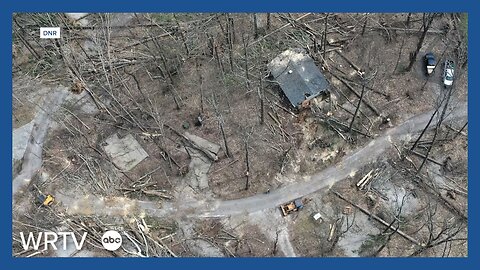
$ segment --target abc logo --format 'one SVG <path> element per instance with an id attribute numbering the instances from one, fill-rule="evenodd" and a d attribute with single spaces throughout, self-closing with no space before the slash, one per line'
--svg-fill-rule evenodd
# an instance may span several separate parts
<path id="1" fill-rule="evenodd" d="M 103 234 L 101 241 L 103 246 L 106 250 L 113 251 L 117 250 L 121 246 L 122 242 L 122 238 L 119 232 L 113 230 L 109 230 Z"/>

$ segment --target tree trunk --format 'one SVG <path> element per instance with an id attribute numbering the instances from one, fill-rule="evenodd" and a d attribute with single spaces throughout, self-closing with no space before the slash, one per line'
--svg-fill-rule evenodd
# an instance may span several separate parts
<path id="1" fill-rule="evenodd" d="M 435 14 L 430 14 L 432 15 L 428 15 L 428 17 L 426 21 L 424 21 L 423 26 L 423 31 L 420 38 L 415 51 L 411 53 L 410 58 L 410 63 L 406 70 L 407 71 L 411 71 L 412 68 L 415 62 L 416 62 L 417 56 L 422 46 L 427 33 L 435 16 Z"/>
<path id="2" fill-rule="evenodd" d="M 326 49 L 327 37 L 327 33 L 328 19 L 329 13 L 326 13 L 324 27 L 323 38 L 322 43 L 323 49 L 323 53 L 322 55 L 324 63 L 326 62 Z"/>
<path id="3" fill-rule="evenodd" d="M 40 56 L 26 39 L 25 40 L 22 34 L 26 32 L 23 28 L 17 21 L 14 15 L 13 17 L 14 23 L 19 27 L 22 33 L 19 33 L 19 31 L 15 31 L 15 32 L 21 41 L 34 57 L 38 60 L 41 58 Z"/>
<path id="4" fill-rule="evenodd" d="M 268 31 L 269 29 L 270 31 L 271 21 L 271 13 L 267 13 L 267 27 L 266 25 Z"/>
<path id="5" fill-rule="evenodd" d="M 247 47 L 247 43 L 248 43 L 246 39 L 244 34 L 242 34 L 242 39 L 244 50 L 245 65 L 245 69 L 246 83 L 247 89 L 250 89 L 250 83 L 248 67 L 248 60 Z"/>
<path id="6" fill-rule="evenodd" d="M 199 82 L 200 96 L 200 108 L 202 113 L 204 113 L 204 104 L 203 87 L 203 79 L 201 71 L 199 65 L 198 60 L 196 57 L 195 60 L 196 71 L 198 75 Z"/>
<path id="7" fill-rule="evenodd" d="M 411 18 L 412 13 L 408 13 L 406 23 L 405 22 L 406 28 L 409 28 L 410 24 Z"/>
<path id="8" fill-rule="evenodd" d="M 214 57 L 216 58 L 219 69 L 221 70 L 222 74 L 226 73 L 225 72 L 222 62 L 219 56 L 218 49 L 218 47 L 215 41 L 215 40 L 211 39 L 213 40 L 213 45 Z"/>
<path id="9" fill-rule="evenodd" d="M 364 24 L 363 26 L 361 35 L 363 36 L 365 32 L 367 24 L 368 24 L 368 20 L 369 14 L 367 13 L 366 12 Z"/>
<path id="10" fill-rule="evenodd" d="M 395 73 L 398 67 L 399 61 L 400 61 L 403 50 L 403 48 L 405 43 L 406 35 L 403 35 L 402 40 L 401 46 L 399 52 L 396 63 L 394 68 L 393 73 Z"/>
<path id="11" fill-rule="evenodd" d="M 468 124 L 468 120 L 459 131 L 455 134 L 454 139 L 456 139 L 462 132 L 466 127 Z"/>
<path id="12" fill-rule="evenodd" d="M 224 142 L 225 152 L 225 153 L 227 157 L 231 157 L 231 154 L 229 149 L 227 140 L 224 128 L 224 123 L 223 118 L 219 110 L 218 111 L 218 106 L 216 98 L 215 91 L 212 95 L 212 102 L 218 122 L 219 126 L 222 136 Z"/>
<path id="13" fill-rule="evenodd" d="M 377 251 L 372 254 L 372 257 L 376 257 L 380 254 L 390 241 L 394 234 L 396 234 L 400 226 L 398 225 L 394 231 L 390 233 L 385 241 L 379 249 L 377 249 Z"/>
<path id="14" fill-rule="evenodd" d="M 253 17 L 254 33 L 254 38 L 257 39 L 259 35 L 258 27 L 257 14 L 255 13 L 253 13 Z"/>
<path id="15" fill-rule="evenodd" d="M 220 18 L 221 17 L 220 15 L 216 17 L 218 23 L 220 27 L 222 33 L 225 38 L 228 39 L 227 35 L 226 34 L 225 30 Z"/>
<path id="16" fill-rule="evenodd" d="M 258 93 L 260 101 L 260 124 L 263 125 L 264 123 L 264 99 L 263 84 L 263 80 L 261 76 L 260 78 L 260 85 L 258 89 Z"/>
<path id="17" fill-rule="evenodd" d="M 439 107 L 438 106 L 430 118 L 426 126 L 422 131 L 420 135 L 417 139 L 413 145 L 410 150 L 413 151 L 416 147 L 418 143 L 421 139 L 425 133 L 428 129 L 430 125 L 433 120 L 433 119 L 437 113 L 439 109 Z"/>
<path id="18" fill-rule="evenodd" d="M 181 98 L 179 97 L 175 88 L 173 77 L 168 69 L 167 63 L 165 58 L 163 54 L 161 56 L 162 63 L 167 73 L 170 83 L 171 90 L 173 94 L 173 98 L 176 105 L 177 110 L 180 110 L 181 106 Z"/>
<path id="19" fill-rule="evenodd" d="M 361 104 L 364 96 L 365 88 L 365 83 L 363 83 L 362 86 L 362 90 L 361 92 L 359 101 L 354 114 L 351 122 L 350 123 L 349 128 L 349 132 L 353 131 L 352 130 L 353 125 L 356 118 L 360 109 Z"/>
<path id="20" fill-rule="evenodd" d="M 175 20 L 178 30 L 179 33 L 183 43 L 184 47 L 186 51 L 187 56 L 191 55 L 188 47 L 187 40 L 183 31 L 181 28 L 181 27 L 175 14 L 174 12 L 173 16 Z"/>
<path id="21" fill-rule="evenodd" d="M 452 92 L 452 88 L 449 88 L 448 96 L 447 97 L 442 112 L 438 121 L 436 125 L 435 132 L 432 141 L 429 146 L 429 147 L 421 164 L 419 168 L 418 169 L 417 173 L 420 173 L 421 170 L 428 159 L 429 155 L 434 144 L 439 130 L 442 123 L 444 119 Z"/>
<path id="22" fill-rule="evenodd" d="M 248 148 L 248 139 L 245 139 L 245 148 L 246 158 L 246 174 L 245 172 L 246 178 L 246 183 L 245 190 L 248 190 L 250 186 L 250 180 L 249 176 L 250 172 L 249 155 Z"/>
<path id="23" fill-rule="evenodd" d="M 236 41 L 235 27 L 234 22 L 234 18 L 230 17 L 228 17 L 229 22 L 230 34 L 230 39 L 232 44 L 234 44 Z"/>
<path id="24" fill-rule="evenodd" d="M 227 32 L 228 50 L 230 69 L 232 73 L 234 69 L 233 62 L 233 46 L 232 31 L 229 14 L 227 12 L 227 26 L 226 28 Z"/>
<path id="25" fill-rule="evenodd" d="M 226 154 L 227 157 L 231 157 L 231 155 L 228 145 L 224 129 L 223 123 L 223 119 L 219 119 L 221 120 L 219 122 L 222 135 L 222 136 L 224 143 Z"/>

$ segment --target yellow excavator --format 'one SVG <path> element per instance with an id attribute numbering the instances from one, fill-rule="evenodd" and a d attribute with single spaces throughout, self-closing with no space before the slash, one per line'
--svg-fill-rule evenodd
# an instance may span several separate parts
<path id="1" fill-rule="evenodd" d="M 49 206 L 53 204 L 55 200 L 54 196 L 49 194 L 48 195 L 40 194 L 37 198 L 40 203 L 44 206 Z"/>
<path id="2" fill-rule="evenodd" d="M 50 206 L 54 203 L 55 199 L 53 195 L 49 194 L 44 194 L 35 184 L 34 186 L 38 192 L 37 199 L 38 203 L 39 203 L 44 206 Z"/>
<path id="3" fill-rule="evenodd" d="M 280 206 L 283 216 L 286 216 L 303 208 L 303 204 L 302 199 L 294 199 L 296 200 L 287 203 Z"/>

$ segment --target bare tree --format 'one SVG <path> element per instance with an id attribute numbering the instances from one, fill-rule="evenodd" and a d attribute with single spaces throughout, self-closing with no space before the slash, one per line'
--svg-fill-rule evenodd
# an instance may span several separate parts
<path id="1" fill-rule="evenodd" d="M 212 95 L 212 101 L 213 105 L 217 118 L 219 126 L 224 143 L 226 157 L 232 157 L 231 153 L 229 149 L 227 140 L 224 128 L 224 121 L 223 117 L 218 108 L 218 104 L 217 104 L 215 92 Z"/>
<path id="2" fill-rule="evenodd" d="M 260 102 L 260 124 L 262 125 L 265 123 L 264 118 L 265 112 L 264 107 L 264 101 L 265 97 L 264 96 L 263 82 L 263 78 L 261 75 L 259 81 L 260 81 L 258 89 L 258 94 Z"/>
<path id="3" fill-rule="evenodd" d="M 276 230 L 276 236 L 275 238 L 273 247 L 272 251 L 272 255 L 276 255 L 278 250 L 278 242 L 280 231 L 278 230 Z"/>
<path id="4" fill-rule="evenodd" d="M 418 169 L 418 173 L 419 173 L 428 159 L 428 157 L 433 146 L 435 142 L 440 128 L 445 118 L 446 113 L 452 93 L 453 86 L 448 88 L 447 96 L 446 97 L 445 104 L 443 107 L 442 111 L 438 120 L 434 131 L 434 135 L 432 140 L 425 155 L 425 157 L 422 162 Z"/>
<path id="5" fill-rule="evenodd" d="M 187 43 L 187 39 L 185 35 L 184 31 L 178 20 L 178 19 L 174 12 L 173 15 L 173 16 L 175 20 L 176 25 L 180 34 L 180 36 L 182 40 L 184 47 L 186 51 L 187 56 L 191 55 L 190 54 L 190 51 Z"/>
<path id="6" fill-rule="evenodd" d="M 200 96 L 200 108 L 202 113 L 204 113 L 204 101 L 203 84 L 203 78 L 198 60 L 196 57 L 195 60 L 196 71 L 198 75 L 199 84 Z"/>
<path id="7" fill-rule="evenodd" d="M 422 46 L 427 33 L 432 23 L 434 18 L 436 15 L 435 13 L 431 14 L 424 13 L 423 16 L 422 25 L 423 31 L 417 44 L 416 50 L 410 54 L 410 63 L 406 69 L 406 71 L 411 71 L 412 68 L 417 58 L 417 56 Z"/>
<path id="8" fill-rule="evenodd" d="M 356 109 L 349 126 L 348 131 L 351 132 L 353 127 L 354 122 L 357 116 L 360 109 L 360 107 L 362 103 L 365 91 L 365 82 L 363 79 L 362 85 L 362 89 L 359 100 L 358 105 L 357 104 Z"/>
<path id="9" fill-rule="evenodd" d="M 248 190 L 250 187 L 250 167 L 249 152 L 248 147 L 249 149 L 249 139 L 247 135 L 245 139 L 244 137 L 245 155 L 246 170 L 245 173 L 246 181 L 245 190 Z"/>
<path id="10" fill-rule="evenodd" d="M 31 54 L 38 60 L 41 58 L 39 54 L 34 48 L 24 37 L 25 32 L 24 27 L 20 26 L 22 25 L 18 23 L 15 13 L 13 17 L 12 17 L 15 24 L 20 30 L 21 31 L 14 31 L 15 36 L 19 38 L 20 40 Z"/>
<path id="11" fill-rule="evenodd" d="M 410 24 L 411 18 L 412 13 L 408 13 L 407 16 L 407 18 L 405 24 L 406 28 L 409 28 Z"/>
<path id="12" fill-rule="evenodd" d="M 406 24 L 405 22 L 405 27 L 404 34 L 402 37 L 402 41 L 397 58 L 396 63 L 394 68 L 393 73 L 395 73 L 398 67 L 398 63 L 399 64 L 405 43 L 406 37 L 406 32 L 409 26 L 410 16 L 411 18 L 411 13 L 408 13 L 407 20 Z"/>
<path id="13" fill-rule="evenodd" d="M 365 16 L 364 24 L 363 25 L 361 35 L 363 36 L 365 33 L 366 28 L 368 23 L 369 15 L 369 13 L 366 13 Z"/>
<path id="14" fill-rule="evenodd" d="M 255 13 L 253 13 L 253 18 L 254 34 L 254 39 L 257 39 L 259 35 L 258 23 L 257 14 Z"/>
<path id="15" fill-rule="evenodd" d="M 242 34 L 242 40 L 244 49 L 245 67 L 246 84 L 247 90 L 247 92 L 249 88 L 250 90 L 250 81 L 249 74 L 248 57 L 247 47 L 248 43 L 248 35 L 246 39 L 245 36 L 245 34 Z"/>
<path id="16" fill-rule="evenodd" d="M 416 250 L 411 254 L 410 253 L 409 257 L 418 256 L 426 251 L 442 244 L 451 243 L 457 241 L 464 242 L 468 241 L 466 237 L 457 236 L 466 230 L 467 226 L 464 220 L 453 218 L 443 218 L 439 225 L 435 219 L 438 215 L 437 214 L 437 204 L 433 204 L 429 201 L 426 211 L 426 219 L 425 225 L 428 231 L 428 237 L 425 243 Z M 445 249 L 444 254 L 445 256 Z"/>
<path id="17" fill-rule="evenodd" d="M 234 64 L 233 55 L 233 51 L 234 35 L 235 35 L 233 31 L 234 31 L 232 25 L 233 27 L 233 18 L 230 17 L 229 13 L 226 14 L 227 18 L 227 28 L 226 26 L 227 32 L 228 52 L 229 57 L 230 69 L 232 73 L 234 71 L 234 67 L 233 62 Z"/>
<path id="18" fill-rule="evenodd" d="M 167 73 L 169 80 L 169 87 L 173 94 L 173 98 L 176 105 L 176 108 L 179 110 L 181 108 L 181 104 L 182 100 L 181 98 L 176 91 L 175 82 L 171 73 L 169 69 L 168 68 L 167 62 L 165 57 L 162 53 L 161 56 L 161 58 L 163 66 Z"/>
<path id="19" fill-rule="evenodd" d="M 454 138 L 455 140 L 458 136 L 459 135 L 460 135 L 467 126 L 468 124 L 468 120 L 456 134 L 455 134 Z"/>
<path id="20" fill-rule="evenodd" d="M 387 238 L 385 239 L 383 243 L 372 255 L 374 257 L 378 256 L 388 244 L 393 236 L 397 233 L 400 227 L 400 218 L 406 199 L 410 194 L 411 193 L 405 193 L 403 197 L 402 195 L 402 200 L 399 207 L 398 208 L 397 213 L 390 224 L 387 227 L 381 234 L 383 235 L 389 231 L 397 221 L 397 225 L 396 227 L 392 232 L 388 234 Z"/>
<path id="21" fill-rule="evenodd" d="M 271 24 L 271 13 L 267 13 L 267 30 L 270 30 Z"/>
<path id="22" fill-rule="evenodd" d="M 329 13 L 326 13 L 324 23 L 323 39 L 322 41 L 323 53 L 322 57 L 325 65 L 326 62 L 326 53 L 327 35 L 327 31 L 328 21 Z"/>

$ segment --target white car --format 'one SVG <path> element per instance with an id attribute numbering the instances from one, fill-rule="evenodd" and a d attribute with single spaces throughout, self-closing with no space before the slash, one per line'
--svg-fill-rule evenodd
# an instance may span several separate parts
<path id="1" fill-rule="evenodd" d="M 443 82 L 445 87 L 451 86 L 453 84 L 454 78 L 454 71 L 455 69 L 454 62 L 450 60 L 446 60 L 444 65 L 443 78 Z"/>

